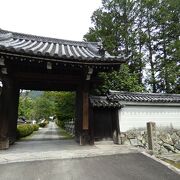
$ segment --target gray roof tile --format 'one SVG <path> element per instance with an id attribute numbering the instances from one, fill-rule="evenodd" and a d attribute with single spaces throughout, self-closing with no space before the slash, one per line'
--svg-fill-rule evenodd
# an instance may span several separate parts
<path id="1" fill-rule="evenodd" d="M 180 94 L 173 94 L 155 93 L 138 93 L 130 92 L 114 91 L 110 91 L 109 95 L 107 95 L 109 100 L 114 101 L 123 101 L 138 102 L 142 102 L 165 103 L 180 103 Z"/>
<path id="2" fill-rule="evenodd" d="M 112 56 L 107 53 L 107 52 L 102 56 L 100 52 L 100 48 L 97 42 L 88 42 L 72 41 L 60 39 L 45 37 L 36 36 L 32 35 L 13 32 L 7 31 L 0 29 L 0 51 L 6 51 L 16 53 L 21 53 L 36 56 L 44 56 L 52 58 L 57 58 L 70 59 L 76 61 L 84 61 L 90 63 L 97 62 L 102 63 L 100 62 L 120 64 L 125 61 L 125 59 L 121 57 Z"/>
<path id="3" fill-rule="evenodd" d="M 109 100 L 107 96 L 91 96 L 90 99 L 90 103 L 91 103 L 93 107 L 101 107 L 108 108 L 117 107 L 121 107 L 121 106 L 120 102 L 114 101 Z"/>
<path id="4" fill-rule="evenodd" d="M 106 96 L 91 96 L 90 99 L 92 106 L 97 107 L 121 107 L 123 103 L 123 101 L 129 102 L 152 103 L 168 103 L 166 104 L 175 103 L 180 103 L 180 94 L 173 94 L 147 93 L 134 93 L 130 92 L 114 91 L 110 91 L 110 93 Z"/>

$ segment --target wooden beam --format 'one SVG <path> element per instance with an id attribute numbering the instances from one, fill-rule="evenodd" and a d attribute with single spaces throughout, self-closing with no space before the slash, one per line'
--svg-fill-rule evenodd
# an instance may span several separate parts
<path id="1" fill-rule="evenodd" d="M 24 73 L 18 72 L 13 75 L 16 79 L 18 79 L 24 81 L 35 81 L 35 82 L 39 81 L 43 82 L 41 81 L 47 81 L 49 80 L 54 81 L 58 82 L 56 81 L 63 82 L 78 82 L 82 80 L 82 75 L 77 75 L 61 74 L 56 74 L 40 73 Z"/>
<path id="2" fill-rule="evenodd" d="M 77 85 L 75 84 L 70 84 L 60 83 L 56 82 L 58 83 L 42 82 L 20 82 L 20 86 L 19 84 L 20 89 L 32 90 L 47 91 L 76 91 L 77 87 Z"/>

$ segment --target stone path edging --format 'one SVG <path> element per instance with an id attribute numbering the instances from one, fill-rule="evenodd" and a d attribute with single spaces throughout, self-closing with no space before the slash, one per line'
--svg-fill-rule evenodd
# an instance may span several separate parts
<path id="1" fill-rule="evenodd" d="M 142 153 L 142 154 L 160 163 L 164 165 L 173 171 L 179 174 L 180 174 L 180 169 L 177 168 L 168 163 L 167 163 L 164 161 L 157 158 L 153 155 L 148 154 L 148 153 L 144 151 L 140 153 Z"/>
<path id="2" fill-rule="evenodd" d="M 99 148 L 97 147 L 96 149 L 80 150 L 82 149 L 76 150 L 68 150 L 54 151 L 38 152 L 24 153 L 8 154 L 4 154 L 0 155 L 0 164 L 3 164 L 17 162 L 26 162 L 31 161 L 46 160 L 65 159 L 83 158 L 101 156 L 112 155 L 119 154 L 136 153 L 140 152 L 135 148 L 121 149 L 117 147 L 118 148 L 110 148 L 112 149 L 107 148 L 103 149 L 104 148 Z"/>

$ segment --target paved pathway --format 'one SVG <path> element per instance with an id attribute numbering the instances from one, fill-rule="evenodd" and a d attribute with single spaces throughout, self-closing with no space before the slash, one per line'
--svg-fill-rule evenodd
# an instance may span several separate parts
<path id="1" fill-rule="evenodd" d="M 74 159 L 58 160 L 36 161 L 30 162 L 12 163 L 8 164 L 0 165 L 0 179 L 5 180 L 51 180 L 112 180 L 179 180 L 180 176 L 161 164 L 142 154 L 137 153 L 125 154 L 99 157 L 83 158 Z"/>
<path id="2" fill-rule="evenodd" d="M 53 122 L 48 122 L 50 123 L 46 126 L 48 127 L 42 128 L 40 128 L 39 131 L 38 131 L 32 134 L 34 135 L 30 136 L 31 137 L 26 139 L 25 137 L 25 140 L 49 140 L 58 139 L 62 139 L 66 137 L 62 135 L 60 135 L 58 126 Z"/>
<path id="3" fill-rule="evenodd" d="M 29 138 L 17 142 L 13 145 L 8 150 L 0 151 L 0 180 L 25 180 L 23 179 L 31 180 L 62 179 L 60 180 L 69 179 L 98 180 L 102 179 L 113 180 L 119 179 L 124 180 L 138 179 L 155 180 L 167 179 L 165 180 L 176 180 L 180 176 L 160 163 L 142 154 L 140 149 L 129 146 L 116 145 L 111 142 L 100 142 L 95 144 L 95 146 L 81 146 L 73 140 L 64 140 L 64 136 L 59 136 L 59 130 L 54 123 L 50 123 L 47 127 L 40 130 Z"/>
<path id="4" fill-rule="evenodd" d="M 48 126 L 45 128 L 40 129 L 40 130 L 29 137 L 17 142 L 13 145 L 7 150 L 0 151 L 0 164 L 6 163 L 17 162 L 31 161 L 35 160 L 60 159 L 74 158 L 85 157 L 92 157 L 102 155 L 108 155 L 120 153 L 130 153 L 139 152 L 139 149 L 129 146 L 122 146 L 116 145 L 111 142 L 96 143 L 96 145 L 94 146 L 81 146 L 77 143 L 73 140 L 75 139 L 64 140 L 65 136 L 59 135 L 59 129 L 54 122 L 50 122 Z"/>

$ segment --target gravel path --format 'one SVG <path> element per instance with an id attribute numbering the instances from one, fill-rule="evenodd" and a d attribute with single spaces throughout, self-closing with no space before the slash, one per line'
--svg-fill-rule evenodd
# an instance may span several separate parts
<path id="1" fill-rule="evenodd" d="M 60 135 L 58 126 L 53 122 L 49 122 L 49 123 L 45 128 L 41 128 L 36 132 L 35 132 L 30 136 L 26 138 L 23 139 L 26 140 L 31 140 L 29 141 L 36 140 L 49 140 L 62 139 L 66 137 L 62 135 Z"/>

